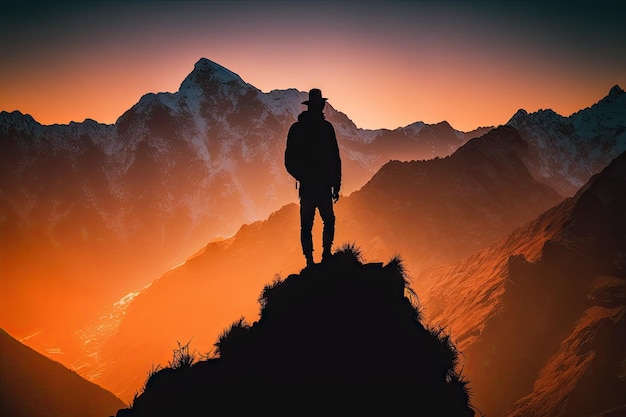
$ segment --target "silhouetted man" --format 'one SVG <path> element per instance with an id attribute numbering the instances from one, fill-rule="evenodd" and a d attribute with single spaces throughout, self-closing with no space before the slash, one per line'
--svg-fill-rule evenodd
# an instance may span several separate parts
<path id="1" fill-rule="evenodd" d="M 316 209 L 318 209 L 323 222 L 323 232 L 322 243 L 323 247 L 322 262 L 329 259 L 335 231 L 335 217 L 332 204 L 338 200 L 341 181 L 341 162 L 335 132 L 332 124 L 325 119 L 323 112 L 327 99 L 322 97 L 320 89 L 310 89 L 309 94 L 309 100 L 302 102 L 309 107 L 298 116 L 298 121 L 291 126 L 288 134 L 285 155 L 285 165 L 287 170 L 299 183 L 301 238 L 302 249 L 308 266 L 314 265 L 313 251 L 312 228 Z"/>

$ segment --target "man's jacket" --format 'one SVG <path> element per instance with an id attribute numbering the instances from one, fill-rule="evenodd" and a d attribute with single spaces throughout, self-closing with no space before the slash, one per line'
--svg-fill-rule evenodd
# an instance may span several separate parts
<path id="1" fill-rule="evenodd" d="M 288 172 L 301 184 L 301 188 L 328 188 L 333 187 L 338 193 L 341 182 L 341 163 L 338 146 L 334 129 L 331 123 L 325 120 L 323 113 L 312 113 L 304 110 L 298 117 L 298 121 L 293 124 L 288 133 L 285 155 L 285 166 Z"/>

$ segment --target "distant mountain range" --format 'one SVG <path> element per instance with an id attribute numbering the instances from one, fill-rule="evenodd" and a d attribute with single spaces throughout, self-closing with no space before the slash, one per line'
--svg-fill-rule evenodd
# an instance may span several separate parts
<path id="1" fill-rule="evenodd" d="M 526 150 L 519 155 L 535 179 L 549 186 L 564 196 L 571 196 L 595 174 L 602 170 L 608 163 L 626 150 L 626 96 L 621 88 L 616 85 L 611 89 L 606 97 L 590 107 L 579 111 L 568 117 L 564 117 L 549 109 L 530 114 L 520 109 L 507 124 L 517 129 L 528 146 Z"/>
<path id="2" fill-rule="evenodd" d="M 65 358 L 78 371 L 128 401 L 143 381 L 151 364 L 165 362 L 178 341 L 192 340 L 200 350 L 213 344 L 218 334 L 241 314 L 254 319 L 259 291 L 276 275 L 290 274 L 304 265 L 299 245 L 297 194 L 281 163 L 286 131 L 301 109 L 307 93 L 290 90 L 262 93 L 226 69 L 203 58 L 175 93 L 148 94 L 111 126 L 88 121 L 79 124 L 43 126 L 21 113 L 0 113 L 0 273 L 9 278 L 0 283 L 0 318 L 16 329 L 44 332 L 30 340 L 33 346 L 64 343 Z M 484 348 L 489 341 L 500 342 L 498 331 L 488 330 L 500 306 L 508 264 L 495 260 L 523 254 L 518 260 L 533 263 L 544 250 L 545 238 L 560 227 L 558 222 L 542 230 L 533 219 L 553 213 L 564 198 L 576 195 L 568 204 L 577 205 L 582 193 L 579 189 L 626 150 L 626 94 L 616 85 L 603 100 L 566 118 L 546 109 L 532 114 L 520 111 L 505 125 L 468 133 L 456 132 L 446 122 L 432 126 L 418 123 L 392 131 L 368 131 L 357 128 L 346 116 L 329 106 L 325 112 L 337 131 L 346 174 L 345 193 L 336 205 L 338 242 L 356 242 L 367 258 L 382 261 L 400 253 L 428 318 L 449 321 L 452 334 L 467 351 L 468 369 L 481 369 L 472 359 L 472 345 Z M 514 406 L 521 410 L 531 410 L 541 392 L 531 394 L 535 380 L 549 387 L 549 373 L 537 374 L 547 364 L 546 352 L 555 352 L 571 328 L 559 327 L 561 333 L 537 351 L 537 363 L 528 365 L 511 356 L 511 366 L 528 372 L 491 403 L 481 398 L 489 410 L 501 411 Z M 614 297 L 624 275 L 614 269 L 610 279 L 597 284 L 593 297 Z M 582 307 L 578 293 L 573 294 L 571 321 L 577 321 Z M 476 389 L 487 389 L 495 381 L 476 378 Z M 453 307 L 459 310 L 442 310 L 435 291 Z M 494 257 L 493 263 L 478 264 L 482 256 Z M 47 334 L 65 334 L 57 340 L 46 338 Z M 215 238 L 232 232 L 245 223 L 230 238 Z M 518 242 L 496 249 L 506 239 Z M 560 213 L 563 224 L 568 224 L 568 213 Z M 130 294 L 115 304 L 110 301 L 126 293 Z M 589 223 L 594 215 L 575 217 Z M 603 213 L 609 225 L 615 214 Z M 104 312 L 99 306 L 107 302 L 112 306 Z M 587 191 L 600 187 L 592 180 Z M 522 231 L 529 226 L 535 235 Z M 518 245 L 529 250 L 517 253 Z M 560 265 L 553 274 L 561 277 Z M 175 261 L 185 261 L 170 270 Z M 101 320 L 90 319 L 100 312 Z"/>
<path id="3" fill-rule="evenodd" d="M 0 405 L 0 415 L 15 417 L 47 417 L 52 416 L 75 417 L 104 417 L 115 414 L 117 410 L 124 406 L 123 402 L 104 389 L 86 380 L 57 362 L 51 360 L 16 340 L 0 328 Z"/>
<path id="4" fill-rule="evenodd" d="M 399 253 L 406 260 L 409 274 L 417 276 L 432 266 L 460 261 L 474 252 L 487 247 L 563 200 L 559 194 L 533 177 L 522 159 L 530 146 L 514 127 L 505 125 L 467 143 L 449 157 L 423 161 L 389 162 L 361 189 L 339 200 L 336 206 L 337 226 L 337 242 L 357 242 L 369 259 L 385 260 Z M 99 340 L 98 361 L 88 366 L 98 370 L 99 382 L 118 393 L 127 393 L 140 382 L 141 376 L 151 363 L 165 361 L 176 340 L 193 340 L 197 347 L 210 346 L 221 330 L 238 316 L 255 317 L 254 307 L 259 289 L 276 274 L 288 273 L 304 266 L 299 243 L 298 205 L 290 204 L 274 213 L 266 220 L 244 226 L 231 238 L 210 243 L 180 266 L 168 272 L 132 300 L 111 337 L 111 330 L 100 332 L 102 322 L 94 324 L 89 332 L 89 340 Z M 424 300 L 428 315 L 428 287 L 417 278 L 412 285 Z M 157 324 L 150 338 L 136 339 L 135 334 Z M 120 360 L 120 352 L 131 350 L 133 355 Z"/>
<path id="5" fill-rule="evenodd" d="M 512 151 L 522 141 L 513 128 L 501 127 L 480 138 L 472 140 L 450 157 L 426 161 L 387 163 L 362 190 L 340 199 L 336 206 L 337 242 L 357 242 L 369 259 L 388 259 L 398 252 L 406 260 L 410 273 L 417 273 L 418 267 L 437 262 L 456 260 L 491 243 L 514 228 L 561 201 L 561 197 L 549 188 L 535 181 Z M 101 322 L 94 323 L 86 334 L 90 344 L 101 346 L 85 362 L 97 373 L 97 381 L 125 397 L 140 382 L 141 376 L 152 362 L 164 362 L 175 340 L 185 341 L 192 339 L 197 346 L 209 346 L 225 325 L 241 315 L 254 315 L 258 290 L 276 274 L 282 274 L 302 268 L 304 259 L 300 248 L 298 206 L 291 203 L 274 213 L 266 220 L 244 226 L 231 238 L 210 243 L 180 266 L 166 273 L 133 299 L 123 313 L 118 327 L 112 329 Z M 150 338 L 136 338 L 145 329 L 152 329 Z M 315 231 L 318 252 L 321 233 L 317 222 Z M 110 314 L 106 314 L 105 323 L 112 322 Z M 133 355 L 120 355 L 131 351 Z"/>
<path id="6" fill-rule="evenodd" d="M 305 107 L 301 103 L 308 95 L 295 89 L 261 92 L 224 67 L 201 58 L 176 93 L 147 94 L 112 125 L 103 125 L 92 120 L 66 125 L 43 126 L 26 114 L 0 112 L 0 273 L 5 277 L 0 285 L 1 317 L 10 317 L 19 309 L 20 323 L 10 323 L 16 331 L 26 334 L 51 326 L 49 310 L 56 310 L 55 320 L 75 325 L 77 320 L 126 293 L 141 288 L 215 238 L 232 235 L 243 224 L 262 219 L 289 202 L 298 201 L 294 182 L 284 169 L 283 158 L 287 129 Z M 468 140 L 491 129 L 485 128 L 466 133 L 455 130 L 446 122 L 430 125 L 419 122 L 393 131 L 358 129 L 346 115 L 337 111 L 329 104 L 324 112 L 336 128 L 344 166 L 343 194 L 359 188 L 389 159 L 428 159 L 449 155 Z M 66 311 L 47 296 L 58 292 L 71 300 Z"/>

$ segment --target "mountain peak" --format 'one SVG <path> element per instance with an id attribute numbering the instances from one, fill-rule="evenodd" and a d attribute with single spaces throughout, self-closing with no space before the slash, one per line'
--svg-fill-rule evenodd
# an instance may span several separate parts
<path id="1" fill-rule="evenodd" d="M 189 415 L 205 415 L 211 412 L 232 415 L 291 415 L 295 409 L 298 415 L 321 415 L 330 408 L 338 415 L 393 414 L 407 411 L 406 399 L 410 398 L 415 412 L 439 410 L 442 416 L 473 416 L 465 383 L 457 368 L 459 354 L 444 331 L 425 328 L 420 322 L 420 313 L 408 297 L 409 288 L 401 261 L 396 257 L 388 263 L 362 263 L 358 249 L 345 245 L 326 263 L 315 265 L 265 286 L 260 298 L 261 318 L 251 326 L 239 319 L 215 343 L 219 356 L 179 369 L 166 368 L 153 374 L 145 385 L 145 391 L 135 399 L 132 409 L 120 410 L 117 416 Z"/>
<path id="2" fill-rule="evenodd" d="M 519 108 L 515 114 L 514 114 L 513 118 L 517 118 L 515 117 L 522 118 L 528 116 L 529 113 L 524 109 L 520 108 L 520 110 Z"/>
<path id="3" fill-rule="evenodd" d="M 234 81 L 239 83 L 246 84 L 239 75 L 222 66 L 217 63 L 206 58 L 202 58 L 197 61 L 190 76 L 196 75 L 206 77 L 207 75 L 210 79 L 214 79 L 226 83 Z"/>
<path id="4" fill-rule="evenodd" d="M 198 94 L 208 96 L 220 95 L 225 97 L 234 95 L 235 96 L 243 95 L 248 91 L 255 88 L 244 81 L 240 76 L 215 62 L 205 58 L 201 58 L 194 66 L 194 70 L 189 74 L 181 84 L 179 92 L 188 97 L 199 97 Z"/>
<path id="5" fill-rule="evenodd" d="M 610 98 L 614 98 L 624 93 L 624 89 L 623 91 L 620 86 L 616 84 L 616 85 L 611 88 L 607 97 Z"/>

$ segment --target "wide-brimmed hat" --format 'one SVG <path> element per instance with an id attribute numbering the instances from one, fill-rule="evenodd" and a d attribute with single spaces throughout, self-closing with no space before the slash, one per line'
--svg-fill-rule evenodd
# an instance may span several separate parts
<path id="1" fill-rule="evenodd" d="M 312 103 L 322 103 L 324 102 L 328 99 L 323 97 L 320 89 L 314 88 L 309 91 L 309 99 L 301 103 L 307 105 L 308 105 Z"/>

